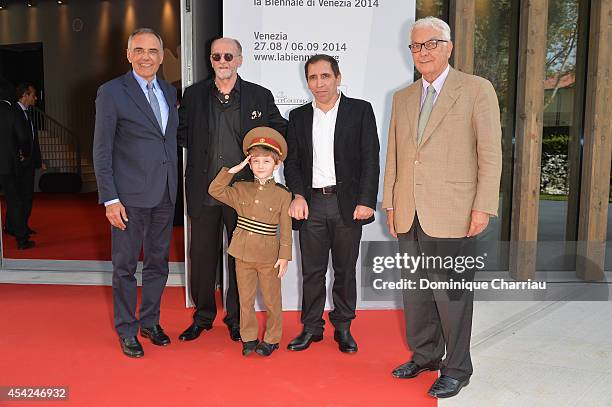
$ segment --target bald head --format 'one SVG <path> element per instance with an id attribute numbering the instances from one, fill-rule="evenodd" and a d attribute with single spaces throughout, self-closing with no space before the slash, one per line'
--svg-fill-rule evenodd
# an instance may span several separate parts
<path id="1" fill-rule="evenodd" d="M 213 41 L 211 45 L 211 52 L 210 59 L 213 70 L 214 70 L 216 79 L 222 81 L 232 81 L 236 79 L 238 69 L 242 64 L 242 48 L 240 44 L 237 40 L 230 38 L 220 38 Z"/>
<path id="2" fill-rule="evenodd" d="M 227 37 L 223 37 L 214 40 L 211 45 L 211 53 L 216 43 L 221 43 L 221 42 L 231 46 L 233 45 L 235 47 L 236 55 L 242 55 L 242 47 L 239 41 L 235 39 Z"/>

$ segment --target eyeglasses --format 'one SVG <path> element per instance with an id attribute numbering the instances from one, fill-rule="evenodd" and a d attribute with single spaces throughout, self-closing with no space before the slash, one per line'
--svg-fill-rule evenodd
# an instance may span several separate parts
<path id="1" fill-rule="evenodd" d="M 230 53 L 212 53 L 211 56 L 212 60 L 216 62 L 218 62 L 221 60 L 222 56 L 223 58 L 226 62 L 231 62 L 234 58 L 236 56 Z M 239 56 L 241 55 L 237 55 L 236 57 Z"/>
<path id="2" fill-rule="evenodd" d="M 143 56 L 141 55 L 147 54 L 152 57 L 156 57 L 160 54 L 160 50 L 156 49 L 150 49 L 146 50 L 142 48 L 138 47 L 140 48 L 136 48 L 132 49 L 132 53 L 133 53 L 138 56 Z"/>
<path id="3" fill-rule="evenodd" d="M 418 43 L 414 42 L 408 46 L 410 49 L 412 53 L 416 53 L 420 52 L 423 46 L 424 46 L 426 50 L 432 50 L 436 48 L 437 48 L 439 42 L 445 43 L 450 41 L 437 39 L 433 39 L 427 41 L 423 43 Z"/>

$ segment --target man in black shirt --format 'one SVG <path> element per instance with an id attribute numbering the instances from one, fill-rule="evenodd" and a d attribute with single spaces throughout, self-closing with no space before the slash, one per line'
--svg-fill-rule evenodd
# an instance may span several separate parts
<path id="1" fill-rule="evenodd" d="M 185 90 L 179 113 L 180 122 L 178 133 L 178 143 L 187 149 L 187 162 L 185 178 L 187 209 L 191 222 L 191 238 L 190 255 L 191 263 L 190 290 L 195 306 L 193 322 L 178 338 L 186 341 L 196 339 L 202 331 L 211 329 L 216 315 L 215 289 L 218 255 L 221 247 L 224 225 L 230 241 L 237 220 L 235 211 L 230 207 L 217 201 L 208 194 L 208 186 L 223 166 L 232 166 L 243 160 L 242 143 L 245 134 L 253 128 L 263 126 L 273 127 L 284 135 L 287 123 L 276 107 L 272 93 L 268 89 L 240 78 L 236 73 L 242 62 L 242 47 L 236 39 L 220 38 L 212 42 L 210 60 L 215 73 L 212 79 L 198 82 Z M 228 284 L 226 298 L 226 315 L 223 321 L 227 324 L 232 340 L 240 340 L 239 325 L 240 316 L 234 259 L 228 255 Z M 251 170 L 245 169 L 236 178 L 252 178 Z"/>

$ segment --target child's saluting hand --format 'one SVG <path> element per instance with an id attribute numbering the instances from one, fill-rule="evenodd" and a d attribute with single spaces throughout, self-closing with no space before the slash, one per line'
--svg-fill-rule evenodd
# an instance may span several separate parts
<path id="1" fill-rule="evenodd" d="M 245 159 L 239 164 L 235 166 L 228 170 L 229 173 L 234 174 L 238 173 L 239 172 L 249 163 L 251 156 L 249 155 L 247 155 Z"/>

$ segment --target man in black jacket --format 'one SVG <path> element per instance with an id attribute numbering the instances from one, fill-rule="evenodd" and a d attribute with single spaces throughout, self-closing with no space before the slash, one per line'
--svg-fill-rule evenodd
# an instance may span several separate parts
<path id="1" fill-rule="evenodd" d="M 24 143 L 22 147 L 22 159 L 20 163 L 21 171 L 20 179 L 17 185 L 18 191 L 23 201 L 23 209 L 26 225 L 29 225 L 29 220 L 32 210 L 33 197 L 34 193 L 35 171 L 42 167 L 42 160 L 37 129 L 35 124 L 32 119 L 31 111 L 31 107 L 35 105 L 37 101 L 37 91 L 33 85 L 29 83 L 22 83 L 17 86 L 17 101 L 13 106 L 15 117 L 16 125 L 24 136 Z M 28 234 L 35 234 L 34 230 L 27 226 Z M 13 225 L 7 222 L 7 230 L 12 231 Z"/>
<path id="2" fill-rule="evenodd" d="M 373 222 L 376 207 L 379 173 L 379 143 L 374 113 L 369 102 L 344 96 L 339 91 L 341 76 L 337 61 L 329 55 L 315 55 L 305 63 L 305 73 L 308 86 L 314 97 L 314 101 L 290 112 L 287 132 L 288 154 L 285 162 L 284 173 L 288 187 L 296 195 L 290 207 L 290 215 L 296 220 L 295 225 L 299 232 L 303 280 L 302 313 L 303 332 L 288 344 L 288 349 L 298 351 L 307 349 L 311 343 L 322 340 L 324 323 L 322 317 L 326 296 L 325 282 L 330 249 L 334 271 L 333 296 L 334 310 L 328 314 L 335 329 L 334 338 L 339 344 L 340 352 L 353 353 L 359 349 L 350 332 L 351 321 L 355 318 L 356 296 L 356 264 L 363 225 Z"/>
<path id="3" fill-rule="evenodd" d="M 208 194 L 208 186 L 223 166 L 231 167 L 245 158 L 242 151 L 242 141 L 246 133 L 253 128 L 261 126 L 272 127 L 284 135 L 287 121 L 281 116 L 270 91 L 262 86 L 241 79 L 236 73 L 242 62 L 242 47 L 236 39 L 220 38 L 212 42 L 210 60 L 215 74 L 212 79 L 198 82 L 185 90 L 179 113 L 180 121 L 178 133 L 178 144 L 188 149 L 185 179 L 187 210 L 191 220 L 191 234 L 190 257 L 191 261 L 190 292 L 195 305 L 192 324 L 179 336 L 180 340 L 188 341 L 198 338 L 202 331 L 211 329 L 216 315 L 215 290 L 217 267 L 222 240 L 224 225 L 229 241 L 236 226 L 237 219 L 236 212 L 230 207 L 217 201 Z M 227 311 L 224 321 L 228 327 L 231 339 L 235 341 L 240 340 L 239 320 L 240 316 L 234 259 L 228 255 L 228 284 L 225 302 Z M 236 178 L 252 178 L 251 170 L 245 169 Z"/>
<path id="4" fill-rule="evenodd" d="M 29 239 L 29 232 L 26 221 L 26 203 L 22 192 L 24 184 L 23 167 L 25 159 L 24 150 L 28 144 L 27 134 L 23 132 L 23 128 L 19 124 L 17 113 L 10 100 L 13 91 L 2 87 L 0 97 L 0 183 L 4 192 L 7 206 L 6 221 L 6 231 L 17 238 L 17 248 L 21 250 L 34 247 L 35 243 Z"/>

